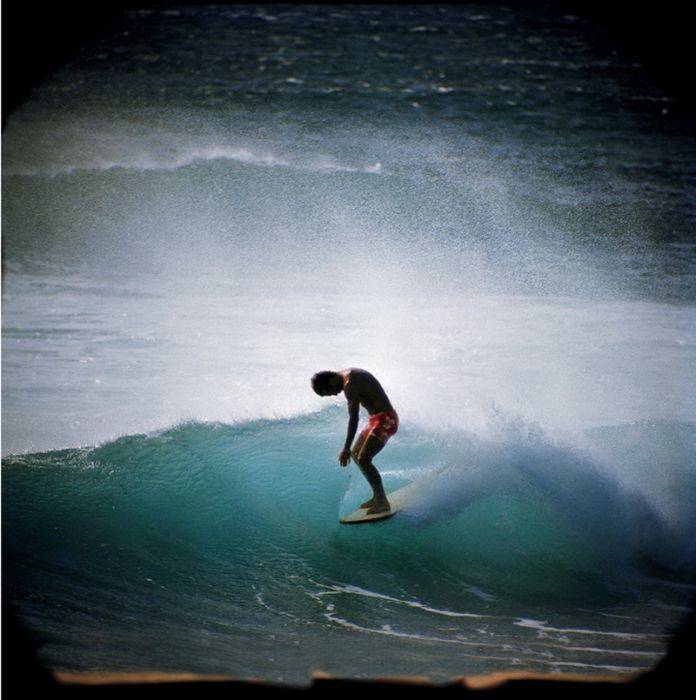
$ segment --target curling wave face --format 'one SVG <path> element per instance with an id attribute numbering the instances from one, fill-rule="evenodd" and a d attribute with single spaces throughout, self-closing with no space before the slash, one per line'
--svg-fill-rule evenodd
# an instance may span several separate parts
<path id="1" fill-rule="evenodd" d="M 526 640 L 525 666 L 540 669 L 629 672 L 655 663 L 666 641 L 657 624 L 650 631 L 640 624 L 639 601 L 616 598 L 639 578 L 666 567 L 685 582 L 694 565 L 690 523 L 673 516 L 686 512 L 694 492 L 693 471 L 685 469 L 670 514 L 612 477 L 606 466 L 533 430 L 512 440 L 483 441 L 466 434 L 443 436 L 406 426 L 380 462 L 388 490 L 410 483 L 415 494 L 404 512 L 388 522 L 359 529 L 338 525 L 338 516 L 365 496 L 365 485 L 353 466 L 345 473 L 335 463 L 336 426 L 344 412 L 332 409 L 286 420 L 264 420 L 236 426 L 190 423 L 156 434 L 127 437 L 98 447 L 7 457 L 3 465 L 3 514 L 7 589 L 27 607 L 29 619 L 53 636 L 42 652 L 47 663 L 65 667 L 64 645 L 77 649 L 78 667 L 130 669 L 148 666 L 216 673 L 234 667 L 243 675 L 274 677 L 301 683 L 316 666 L 347 675 L 356 660 L 339 639 L 368 633 L 382 652 L 360 668 L 366 676 L 406 673 L 397 659 L 415 644 L 430 647 L 420 662 L 426 665 L 436 656 L 442 677 L 456 675 L 457 665 L 470 656 L 478 669 L 517 663 L 518 649 L 503 652 L 502 638 Z M 651 437 L 667 439 L 684 431 L 684 426 L 655 426 Z M 565 615 L 558 612 L 584 605 L 599 606 L 603 614 Z M 109 638 L 129 640 L 121 649 L 98 641 L 107 625 Z M 263 638 L 283 638 L 269 663 Z M 610 429 L 601 438 L 611 446 L 629 436 Z M 322 634 L 333 640 L 316 658 Z M 32 601 L 38 589 L 50 605 Z"/>

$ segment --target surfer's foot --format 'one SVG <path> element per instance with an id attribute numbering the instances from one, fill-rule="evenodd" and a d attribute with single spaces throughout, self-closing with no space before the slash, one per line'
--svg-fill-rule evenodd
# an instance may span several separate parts
<path id="1" fill-rule="evenodd" d="M 375 504 L 375 499 L 374 497 L 360 505 L 360 508 L 368 509 L 374 506 Z"/>
<path id="2" fill-rule="evenodd" d="M 381 513 L 384 512 L 388 512 L 390 509 L 390 505 L 387 500 L 376 502 L 375 503 L 375 499 L 372 499 L 373 503 L 368 509 L 367 513 L 368 515 Z"/>

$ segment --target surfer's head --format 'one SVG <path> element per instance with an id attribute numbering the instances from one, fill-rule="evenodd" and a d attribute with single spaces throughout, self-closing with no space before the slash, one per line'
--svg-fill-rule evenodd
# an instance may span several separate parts
<path id="1" fill-rule="evenodd" d="M 331 371 L 322 371 L 317 373 L 312 377 L 311 382 L 313 390 L 321 396 L 337 395 L 343 390 L 343 379 L 339 373 Z"/>

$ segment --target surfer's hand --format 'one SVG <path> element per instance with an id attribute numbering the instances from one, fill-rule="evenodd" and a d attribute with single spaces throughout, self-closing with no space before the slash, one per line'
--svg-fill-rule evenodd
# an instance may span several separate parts
<path id="1" fill-rule="evenodd" d="M 343 449 L 339 455 L 339 462 L 341 466 L 346 467 L 350 463 L 351 453 L 350 449 Z"/>

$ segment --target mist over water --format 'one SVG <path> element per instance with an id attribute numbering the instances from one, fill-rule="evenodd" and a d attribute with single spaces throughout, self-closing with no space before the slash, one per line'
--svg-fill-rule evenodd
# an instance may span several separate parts
<path id="1" fill-rule="evenodd" d="M 74 375 L 87 391 L 67 393 L 78 402 L 106 394 L 100 352 L 122 342 L 126 353 L 110 352 L 112 368 L 130 381 L 116 383 L 105 403 L 123 409 L 134 423 L 105 430 L 94 424 L 93 404 L 83 414 L 76 440 L 92 442 L 143 428 L 162 427 L 187 418 L 224 420 L 309 410 L 320 405 L 306 390 L 306 379 L 317 367 L 364 363 L 388 379 L 410 410 L 444 420 L 477 400 L 476 391 L 485 391 L 484 401 L 549 404 L 554 418 L 570 410 L 569 423 L 584 424 L 596 410 L 617 410 L 620 421 L 651 417 L 688 419 L 694 409 L 684 381 L 693 348 L 693 309 L 661 298 L 684 294 L 682 275 L 664 285 L 661 268 L 681 264 L 643 238 L 632 207 L 625 207 L 629 224 L 604 241 L 597 228 L 610 225 L 600 210 L 588 230 L 576 235 L 578 211 L 555 213 L 520 196 L 513 174 L 502 172 L 491 153 L 488 162 L 450 164 L 441 151 L 429 156 L 435 165 L 455 169 L 453 176 L 423 174 L 425 146 L 413 145 L 414 172 L 403 174 L 380 152 L 373 164 L 342 163 L 339 157 L 323 169 L 291 162 L 285 154 L 252 158 L 207 157 L 143 167 L 140 149 L 129 166 L 104 167 L 87 140 L 80 153 L 91 167 L 13 175 L 12 164 L 5 172 L 6 328 L 28 335 L 17 341 L 17 373 L 13 373 L 13 336 L 7 333 L 9 391 L 16 385 L 19 405 L 27 401 L 20 385 L 31 376 L 33 313 L 40 314 L 39 344 L 65 320 L 70 325 L 59 329 L 72 354 L 64 363 L 42 364 L 48 385 L 66 386 Z M 31 435 L 13 443 L 13 431 L 6 432 L 5 450 L 65 446 L 65 414 L 50 407 L 42 426 L 31 426 Z M 362 134 L 348 132 L 339 145 L 346 152 Z M 632 269 L 641 251 L 640 271 Z M 131 152 L 121 145 L 122 161 Z M 245 370 L 252 354 L 254 369 Z"/>
<path id="2" fill-rule="evenodd" d="M 455 7 L 313 8 L 235 6 L 127 11 L 50 79 L 10 118 L 3 142 L 3 503 L 7 521 L 23 534 L 9 543 L 18 572 L 10 583 L 19 601 L 62 595 L 40 571 L 75 557 L 66 580 L 80 588 L 83 567 L 98 569 L 109 592 L 122 571 L 145 602 L 156 580 L 163 609 L 178 608 L 177 593 L 193 602 L 190 622 L 164 621 L 190 641 L 152 664 L 217 672 L 231 669 L 197 649 L 198 630 L 206 629 L 245 674 L 295 678 L 315 668 L 318 648 L 345 648 L 343 634 L 357 634 L 366 646 L 390 639 L 401 654 L 421 660 L 425 674 L 456 675 L 461 643 L 486 640 L 481 627 L 445 629 L 434 622 L 453 612 L 495 617 L 496 643 L 547 630 L 540 620 L 580 601 L 613 601 L 618 580 L 641 573 L 640 595 L 618 611 L 641 641 L 635 648 L 612 647 L 610 667 L 625 672 L 654 662 L 693 573 L 696 487 L 694 172 L 694 134 L 636 60 L 622 54 L 587 19 L 527 9 Z M 402 428 L 377 463 L 391 489 L 411 482 L 418 497 L 389 527 L 345 533 L 337 518 L 364 496 L 361 478 L 334 465 L 347 419 L 341 400 L 319 399 L 308 386 L 314 371 L 363 366 L 380 378 L 401 416 Z M 138 658 L 86 642 L 112 605 L 93 588 L 96 613 L 82 630 L 49 603 L 26 613 L 35 628 L 56 632 L 67 649 L 80 648 L 84 667 L 132 668 Z M 306 651 L 269 665 L 243 655 L 237 632 L 214 633 L 221 620 L 236 619 L 265 654 L 270 633 L 278 634 L 278 610 L 295 621 L 283 632 Z M 342 665 L 327 652 L 327 664 L 349 674 L 411 673 L 380 662 L 366 670 L 357 657 Z M 675 590 L 660 582 L 655 626 L 640 628 L 660 570 L 679 581 Z M 597 671 L 597 661 L 567 649 L 548 663 Z M 485 643 L 472 657 L 473 669 L 519 663 L 516 657 L 484 653 Z M 574 610 L 565 622 L 606 634 L 601 618 Z M 247 519 L 260 524 L 231 543 L 223 535 Z M 117 520 L 110 525 L 97 504 L 104 493 Z M 547 668 L 543 645 L 523 662 Z M 54 645 L 45 654 L 63 668 L 68 656 Z M 61 514 L 75 526 L 49 537 Z M 297 579 L 278 586 L 288 560 Z M 179 573 L 193 566 L 201 580 L 187 582 Z M 221 570 L 233 581 L 217 599 Z M 420 656 L 414 638 L 439 649 Z M 137 637 L 122 621 L 114 624 L 128 639 Z M 133 603 L 133 617 L 153 620 Z M 134 545 L 140 523 L 148 533 Z"/>

